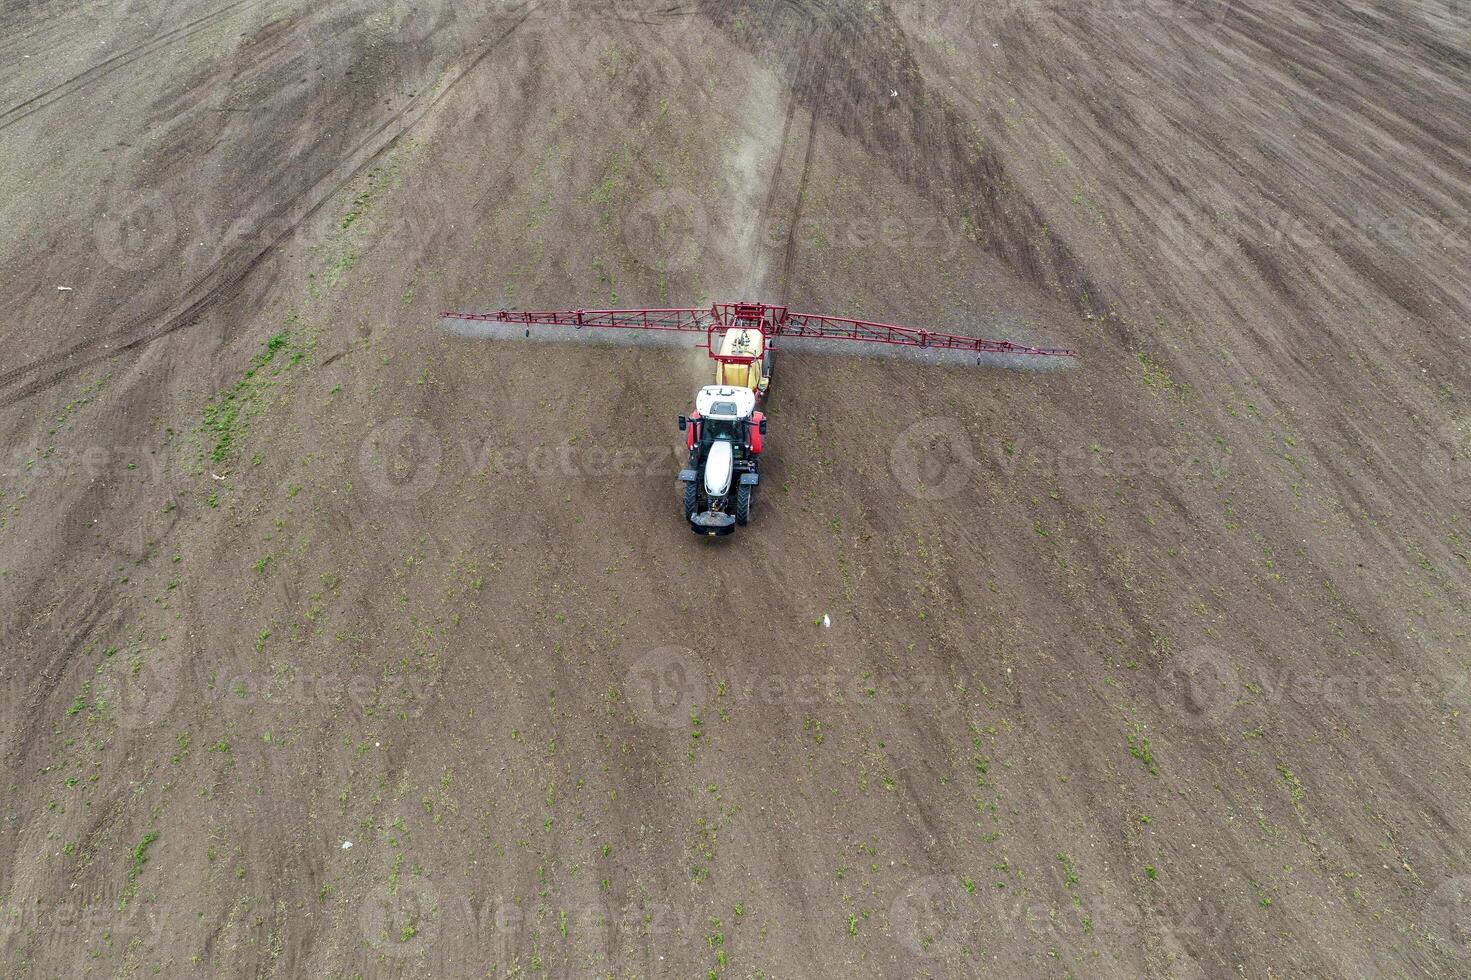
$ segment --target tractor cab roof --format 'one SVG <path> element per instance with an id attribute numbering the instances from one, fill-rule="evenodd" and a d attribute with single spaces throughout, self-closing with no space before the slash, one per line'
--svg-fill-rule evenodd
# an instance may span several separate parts
<path id="1" fill-rule="evenodd" d="M 712 419 L 739 420 L 751 417 L 755 408 L 756 396 L 749 388 L 713 385 L 702 387 L 696 394 L 696 409 L 702 417 Z"/>

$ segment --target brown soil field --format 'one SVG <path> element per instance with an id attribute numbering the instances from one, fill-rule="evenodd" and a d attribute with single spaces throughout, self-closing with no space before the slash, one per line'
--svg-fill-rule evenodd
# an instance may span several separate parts
<path id="1" fill-rule="evenodd" d="M 0 10 L 0 632 L 0 975 L 7 977 L 1471 977 L 1471 370 L 1471 8 L 1459 0 L 1020 0 L 982 5 L 963 0 L 18 0 Z M 764 470 L 752 525 L 718 542 L 692 536 L 679 511 L 677 418 L 711 372 L 701 352 L 474 341 L 444 331 L 440 310 L 700 306 L 741 299 L 1076 349 L 1068 370 L 969 369 L 792 352 L 775 363 Z"/>

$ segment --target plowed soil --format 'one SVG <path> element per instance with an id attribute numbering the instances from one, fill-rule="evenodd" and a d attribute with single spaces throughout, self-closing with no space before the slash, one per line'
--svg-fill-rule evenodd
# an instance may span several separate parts
<path id="1" fill-rule="evenodd" d="M 1471 10 L 1445 0 L 1016 2 L 329 0 L 22 0 L 0 10 L 0 609 L 0 958 L 6 976 L 1453 977 L 1471 973 L 1471 774 L 1468 770 L 1471 225 Z M 700 352 L 476 342 L 443 331 L 440 310 L 698 306 L 742 299 L 1076 349 L 1070 369 L 960 369 L 813 354 L 778 359 L 754 521 L 726 541 L 695 538 L 678 512 L 679 415 L 710 371 Z"/>

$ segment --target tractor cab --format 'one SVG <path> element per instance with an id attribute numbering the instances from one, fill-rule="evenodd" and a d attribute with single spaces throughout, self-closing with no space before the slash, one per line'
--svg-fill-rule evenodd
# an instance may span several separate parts
<path id="1" fill-rule="evenodd" d="M 763 414 L 755 411 L 756 393 L 743 385 L 714 385 L 701 388 L 696 394 L 696 411 L 678 420 L 690 454 L 689 464 L 678 476 L 683 485 L 683 506 L 694 532 L 712 536 L 732 533 L 736 526 L 748 523 L 753 491 L 758 482 L 759 461 L 766 424 Z"/>
<path id="2" fill-rule="evenodd" d="M 712 385 L 701 388 L 696 394 L 696 411 L 701 418 L 712 423 L 711 430 L 729 432 L 733 439 L 738 428 L 744 428 L 744 424 L 754 413 L 756 399 L 754 394 L 748 387 L 728 385 Z"/>

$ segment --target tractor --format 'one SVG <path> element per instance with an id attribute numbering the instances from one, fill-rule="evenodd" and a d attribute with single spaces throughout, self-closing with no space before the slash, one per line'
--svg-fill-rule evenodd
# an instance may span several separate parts
<path id="1" fill-rule="evenodd" d="M 767 425 L 763 413 L 756 411 L 756 394 L 748 387 L 709 385 L 697 391 L 695 412 L 678 418 L 679 427 L 685 434 L 690 462 L 677 476 L 682 486 L 683 511 L 693 531 L 706 536 L 726 535 L 749 522 L 754 491 L 759 482 L 759 460 Z"/>
<path id="2" fill-rule="evenodd" d="M 1077 355 L 1069 349 L 1035 347 L 1011 342 L 827 315 L 790 312 L 785 305 L 742 302 L 713 304 L 708 308 L 455 312 L 440 314 L 445 328 L 459 335 L 495 339 L 618 345 L 683 346 L 694 335 L 705 334 L 704 343 L 695 343 L 716 362 L 714 383 L 697 391 L 695 412 L 678 420 L 690 454 L 688 464 L 679 474 L 684 514 L 694 532 L 704 536 L 728 535 L 749 521 L 767 421 L 755 407 L 769 392 L 773 348 L 826 353 L 865 353 L 904 357 L 932 365 L 979 366 L 1009 364 L 1014 356 L 1071 359 Z"/>

